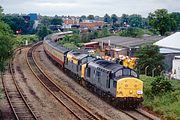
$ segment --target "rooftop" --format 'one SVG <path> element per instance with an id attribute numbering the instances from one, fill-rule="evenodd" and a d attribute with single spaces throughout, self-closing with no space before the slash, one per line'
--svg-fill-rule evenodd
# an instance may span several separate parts
<path id="1" fill-rule="evenodd" d="M 110 44 L 112 45 L 116 45 L 119 46 L 131 48 L 129 47 L 135 47 L 141 45 L 145 43 L 148 43 L 155 42 L 163 38 L 162 36 L 146 36 L 139 38 L 124 37 L 120 36 L 111 36 L 107 37 L 95 39 L 93 41 L 101 43 L 101 42 L 106 43 L 108 44 L 110 40 Z"/>

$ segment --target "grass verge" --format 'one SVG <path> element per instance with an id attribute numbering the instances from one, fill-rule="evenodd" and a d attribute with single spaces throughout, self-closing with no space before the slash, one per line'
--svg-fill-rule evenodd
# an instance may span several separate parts
<path id="1" fill-rule="evenodd" d="M 143 106 L 157 113 L 168 120 L 180 120 L 180 81 L 176 80 L 169 80 L 171 84 L 172 84 L 174 89 L 175 89 L 174 92 L 161 94 L 156 96 L 153 95 L 151 91 L 151 83 L 154 79 L 153 77 L 149 77 L 144 75 L 141 75 L 140 79 L 144 82 L 144 99 Z"/>

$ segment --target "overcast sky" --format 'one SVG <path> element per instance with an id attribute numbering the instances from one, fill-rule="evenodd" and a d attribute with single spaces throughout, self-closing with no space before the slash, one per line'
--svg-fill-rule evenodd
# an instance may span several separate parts
<path id="1" fill-rule="evenodd" d="M 0 4 L 3 8 L 4 9 L 4 13 L 17 13 L 21 14 L 21 13 L 25 14 L 32 13 L 39 13 L 42 15 L 54 16 L 55 15 L 70 15 L 77 16 L 93 14 L 94 15 L 104 16 L 105 13 L 112 14 L 114 13 L 120 16 L 124 13 L 127 14 L 140 14 L 145 17 L 147 17 L 148 13 L 153 11 L 157 9 L 164 8 L 168 10 L 170 12 L 180 12 L 180 0 L 0 0 Z"/>

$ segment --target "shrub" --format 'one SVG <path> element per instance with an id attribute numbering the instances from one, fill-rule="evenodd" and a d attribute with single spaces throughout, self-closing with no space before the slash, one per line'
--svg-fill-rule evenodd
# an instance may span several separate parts
<path id="1" fill-rule="evenodd" d="M 170 82 L 166 80 L 165 79 L 164 77 L 160 76 L 156 77 L 155 78 L 151 84 L 152 88 L 151 87 L 152 94 L 157 95 L 162 94 L 168 92 L 172 92 L 173 90 L 173 88 Z"/>
<path id="2" fill-rule="evenodd" d="M 129 37 L 142 37 L 144 33 L 144 31 L 142 29 L 138 28 L 129 28 L 126 30 L 122 30 L 119 34 L 120 36 Z"/>

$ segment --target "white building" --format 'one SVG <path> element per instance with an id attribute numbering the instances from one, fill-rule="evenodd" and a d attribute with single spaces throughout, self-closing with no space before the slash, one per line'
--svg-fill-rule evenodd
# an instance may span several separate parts
<path id="1" fill-rule="evenodd" d="M 175 56 L 173 62 L 172 73 L 172 77 L 176 79 L 179 79 L 180 81 L 180 56 Z"/>
<path id="2" fill-rule="evenodd" d="M 176 79 L 180 79 L 180 32 L 177 32 L 155 43 L 156 46 L 157 44 L 160 48 L 160 52 L 164 54 L 165 58 L 165 63 L 169 65 L 170 69 L 169 71 L 173 72 L 172 73 L 172 77 L 174 77 Z"/>

